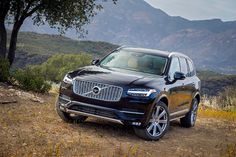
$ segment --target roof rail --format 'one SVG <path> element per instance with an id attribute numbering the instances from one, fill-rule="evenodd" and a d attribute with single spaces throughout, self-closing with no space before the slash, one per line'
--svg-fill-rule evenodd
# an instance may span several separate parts
<path id="1" fill-rule="evenodd" d="M 119 50 L 123 48 L 128 47 L 127 45 L 123 45 L 119 47 L 115 50 Z"/>

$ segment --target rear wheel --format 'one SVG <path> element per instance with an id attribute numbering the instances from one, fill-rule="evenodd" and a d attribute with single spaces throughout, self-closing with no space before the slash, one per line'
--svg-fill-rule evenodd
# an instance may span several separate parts
<path id="1" fill-rule="evenodd" d="M 181 117 L 180 122 L 183 127 L 188 127 L 186 128 L 193 127 L 195 124 L 197 116 L 198 106 L 199 103 L 197 99 L 195 97 L 192 102 L 192 105 L 190 111 L 185 115 L 186 116 L 182 118 Z"/>
<path id="2" fill-rule="evenodd" d="M 56 103 L 56 110 L 58 114 L 62 120 L 68 123 L 80 123 L 85 121 L 88 117 L 79 115 L 72 114 L 64 112 L 60 109 L 60 105 L 58 101 Z"/>
<path id="3" fill-rule="evenodd" d="M 147 140 L 159 140 L 160 138 L 164 136 L 167 131 L 169 127 L 169 114 L 168 109 L 165 103 L 161 102 L 158 102 L 154 108 L 152 112 L 152 115 L 149 121 L 149 123 L 146 128 L 138 128 L 136 127 L 134 128 L 135 132 L 138 136 Z"/>

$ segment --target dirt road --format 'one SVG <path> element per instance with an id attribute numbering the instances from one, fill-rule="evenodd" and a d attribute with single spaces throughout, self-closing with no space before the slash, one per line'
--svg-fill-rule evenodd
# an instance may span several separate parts
<path id="1" fill-rule="evenodd" d="M 145 141 L 135 136 L 134 132 L 131 127 L 127 127 L 117 124 L 94 119 L 88 119 L 84 124 L 68 124 L 63 122 L 56 114 L 54 107 L 55 96 L 40 96 L 45 101 L 40 103 L 14 95 L 14 91 L 9 91 L 4 88 L 0 88 L 0 99 L 14 99 L 18 103 L 8 104 L 0 104 L 0 156 L 54 156 L 141 156 L 163 156 L 174 157 L 191 156 L 201 157 L 234 156 L 236 152 L 236 121 L 218 120 L 214 118 L 207 118 L 199 117 L 195 127 L 188 129 L 180 127 L 178 120 L 171 124 L 169 131 L 160 141 Z"/>

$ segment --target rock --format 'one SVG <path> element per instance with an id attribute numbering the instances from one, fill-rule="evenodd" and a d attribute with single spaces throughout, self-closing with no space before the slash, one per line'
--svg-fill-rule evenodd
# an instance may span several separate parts
<path id="1" fill-rule="evenodd" d="M 15 89 L 11 88 L 7 90 L 11 92 L 17 91 Z"/>
<path id="2" fill-rule="evenodd" d="M 6 104 L 17 103 L 17 101 L 15 100 L 11 100 L 9 101 L 0 101 L 0 104 Z"/>
<path id="3" fill-rule="evenodd" d="M 41 98 L 37 97 L 34 97 L 30 99 L 31 101 L 35 102 L 44 103 L 44 102 Z"/>
<path id="4" fill-rule="evenodd" d="M 27 143 L 23 143 L 22 146 L 27 146 Z"/>

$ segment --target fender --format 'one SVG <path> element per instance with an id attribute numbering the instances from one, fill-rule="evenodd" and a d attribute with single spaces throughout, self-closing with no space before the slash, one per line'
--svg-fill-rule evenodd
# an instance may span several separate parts
<path id="1" fill-rule="evenodd" d="M 162 98 L 166 98 L 168 101 L 168 95 L 167 97 L 166 93 L 161 93 L 163 94 L 159 93 L 156 98 L 150 106 L 148 110 L 149 112 L 146 114 L 146 118 L 144 119 L 146 119 L 143 124 L 142 126 L 145 127 L 147 125 L 152 114 L 153 109 L 156 103 L 158 103 Z M 169 107 L 169 105 L 167 104 L 168 109 Z"/>

